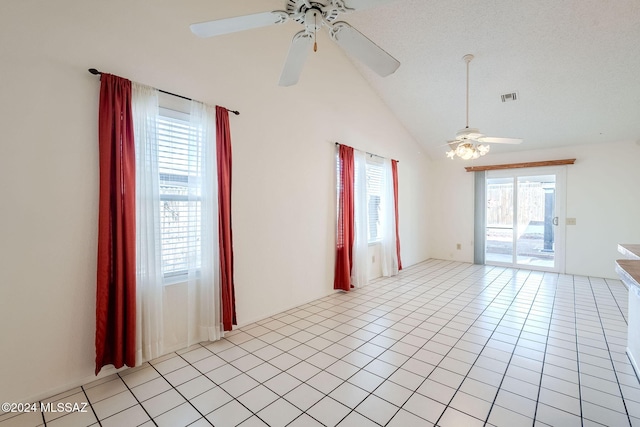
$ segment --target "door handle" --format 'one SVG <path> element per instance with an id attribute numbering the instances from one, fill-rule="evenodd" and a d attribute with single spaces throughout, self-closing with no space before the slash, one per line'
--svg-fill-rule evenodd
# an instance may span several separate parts
<path id="1" fill-rule="evenodd" d="M 554 226 L 558 226 L 559 224 L 559 219 L 556 215 L 556 217 L 554 217 L 552 222 Z"/>

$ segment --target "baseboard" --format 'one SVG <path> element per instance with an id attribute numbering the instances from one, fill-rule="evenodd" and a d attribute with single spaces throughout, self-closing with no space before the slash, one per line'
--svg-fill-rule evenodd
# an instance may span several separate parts
<path id="1" fill-rule="evenodd" d="M 262 316 L 239 323 L 235 328 L 241 328 L 254 323 L 262 321 L 275 315 L 280 314 L 293 309 L 302 305 L 308 304 L 314 301 L 324 298 L 328 296 L 342 291 L 333 290 L 323 296 L 316 297 L 311 299 L 296 303 L 286 308 L 275 310 L 266 315 Z"/>
<path id="2" fill-rule="evenodd" d="M 21 399 L 20 402 L 37 402 L 54 396 L 61 393 L 80 387 L 109 376 L 129 369 L 127 366 L 117 369 L 112 366 L 103 367 L 98 375 L 90 375 L 54 388 L 50 389 L 49 390 L 30 397 L 25 399 Z"/>
<path id="3" fill-rule="evenodd" d="M 90 383 L 120 372 L 126 371 L 129 367 L 124 367 L 117 369 L 112 366 L 108 366 L 103 368 L 97 376 L 91 375 L 84 377 L 61 386 L 50 389 L 48 391 L 40 393 L 29 398 L 20 400 L 23 402 L 37 402 L 78 387 L 86 385 Z M 280 309 L 274 310 L 265 315 L 248 320 L 237 325 L 235 329 L 239 329 L 248 325 L 258 322 L 301 306 L 342 291 L 332 290 L 323 296 L 308 299 Z M 167 349 L 166 354 L 181 350 L 185 347 Z M 405 266 L 405 270 L 428 260 Z M 637 373 L 637 366 L 630 355 L 629 356 Z"/>
<path id="4" fill-rule="evenodd" d="M 323 296 L 316 297 L 305 301 L 296 303 L 292 305 L 287 308 L 279 309 L 274 311 L 269 314 L 256 318 L 248 320 L 237 325 L 236 328 L 241 328 L 248 325 L 261 321 L 273 316 L 290 310 L 303 305 L 308 304 L 312 302 L 326 297 L 333 294 L 338 293 L 343 291 L 333 290 Z M 427 261 L 432 258 L 428 258 L 428 259 L 415 263 L 409 265 L 403 266 L 403 269 L 400 273 L 414 266 L 418 265 Z M 381 274 L 380 276 L 373 278 L 368 279 L 371 281 L 379 279 L 384 277 Z"/>

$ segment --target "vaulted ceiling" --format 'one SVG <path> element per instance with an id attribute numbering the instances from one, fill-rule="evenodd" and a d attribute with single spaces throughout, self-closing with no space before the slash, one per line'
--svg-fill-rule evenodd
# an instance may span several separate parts
<path id="1" fill-rule="evenodd" d="M 470 127 L 475 127 L 488 136 L 524 138 L 524 143 L 519 146 L 492 145 L 492 151 L 528 150 L 570 145 L 615 142 L 625 140 L 640 141 L 640 0 L 538 0 L 534 1 L 508 0 L 374 0 L 381 5 L 340 16 L 402 62 L 400 68 L 391 76 L 381 78 L 355 61 L 355 65 L 408 130 L 433 158 L 443 157 L 447 148 L 444 144 L 465 126 L 465 101 L 466 67 L 462 57 L 470 53 L 476 57 L 470 64 Z M 284 8 L 284 1 L 268 0 L 258 12 Z M 502 103 L 501 94 L 517 92 L 518 101 Z M 294 22 L 283 25 L 293 34 L 299 30 Z M 217 15 L 213 6 L 212 14 L 202 20 L 230 17 Z M 267 28 L 252 30 L 258 38 L 261 32 L 274 30 Z"/>
<path id="2" fill-rule="evenodd" d="M 357 12 L 348 17 L 351 23 L 403 62 L 395 74 L 383 79 L 358 66 L 365 77 L 419 142 L 435 158 L 442 156 L 447 147 L 442 147 L 465 123 L 465 97 L 466 67 L 462 57 L 469 52 L 475 56 L 470 65 L 470 125 L 491 136 L 516 137 L 525 139 L 521 146 L 492 146 L 492 151 L 527 150 L 559 146 L 631 140 L 640 142 L 640 0 L 543 0 L 529 1 L 497 0 L 450 0 L 446 1 L 396 0 L 376 8 Z M 502 103 L 501 94 L 515 92 L 519 94 L 518 101 Z"/>

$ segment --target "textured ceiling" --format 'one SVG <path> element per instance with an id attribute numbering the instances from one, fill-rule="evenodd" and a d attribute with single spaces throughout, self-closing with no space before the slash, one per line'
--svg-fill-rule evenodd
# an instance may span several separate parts
<path id="1" fill-rule="evenodd" d="M 368 1 L 380 5 L 340 16 L 398 59 L 402 66 L 392 75 L 383 79 L 355 61 L 355 66 L 429 155 L 435 159 L 444 158 L 446 145 L 465 124 L 465 92 L 466 68 L 462 57 L 470 52 L 475 58 L 470 65 L 470 125 L 488 136 L 523 138 L 525 142 L 519 146 L 492 144 L 492 152 L 527 150 L 583 144 L 640 141 L 640 0 L 357 0 L 358 5 Z M 175 26 L 182 36 L 188 23 L 285 8 L 286 0 L 256 0 L 248 2 L 193 0 L 190 8 L 185 8 L 186 20 L 177 20 Z M 239 42 L 245 55 L 255 55 L 246 51 L 256 39 L 262 41 L 254 48 L 265 50 L 265 38 L 277 35 L 288 41 L 299 28 L 293 22 L 284 25 L 221 36 L 221 40 Z M 337 49 L 322 32 L 319 58 L 326 49 Z M 500 95 L 515 91 L 519 94 L 519 101 L 502 103 Z M 268 46 L 275 54 L 285 56 L 288 46 Z M 300 82 L 308 82 L 309 74 L 303 70 Z M 267 71 L 277 74 L 281 69 Z"/>
<path id="2" fill-rule="evenodd" d="M 509 0 L 450 0 L 444 1 L 396 0 L 372 9 L 362 10 L 342 17 L 402 62 L 396 73 L 383 79 L 358 64 L 355 65 L 433 159 L 443 157 L 447 148 L 443 144 L 465 125 L 465 64 L 462 58 L 467 52 L 476 56 L 470 65 L 470 127 L 475 127 L 488 136 L 524 138 L 521 146 L 492 146 L 492 151 L 527 150 L 550 147 L 629 140 L 640 141 L 640 0 L 541 0 L 531 1 Z M 502 103 L 500 94 L 518 91 L 519 101 Z"/>

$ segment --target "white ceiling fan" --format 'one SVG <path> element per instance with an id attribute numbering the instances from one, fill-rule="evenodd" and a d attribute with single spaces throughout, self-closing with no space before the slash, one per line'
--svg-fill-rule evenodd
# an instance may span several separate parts
<path id="1" fill-rule="evenodd" d="M 295 34 L 279 81 L 279 86 L 290 86 L 297 83 L 312 44 L 315 52 L 317 48 L 315 41 L 316 32 L 323 27 L 327 28 L 331 38 L 335 42 L 350 56 L 360 61 L 382 77 L 392 74 L 400 66 L 400 62 L 346 22 L 336 22 L 339 15 L 383 4 L 391 0 L 286 0 L 286 11 L 265 12 L 230 18 L 193 24 L 189 27 L 195 35 L 202 37 L 211 37 L 266 26 L 285 23 L 292 20 L 304 26 L 304 30 Z"/>
<path id="2" fill-rule="evenodd" d="M 467 67 L 466 112 L 466 126 L 456 133 L 455 139 L 447 142 L 451 149 L 446 153 L 449 158 L 453 159 L 457 156 L 465 160 L 475 159 L 488 153 L 490 149 L 488 143 L 509 144 L 520 144 L 524 140 L 517 138 L 510 138 L 488 137 L 483 134 L 476 128 L 469 128 L 469 64 L 475 56 L 468 54 L 463 57 Z"/>

